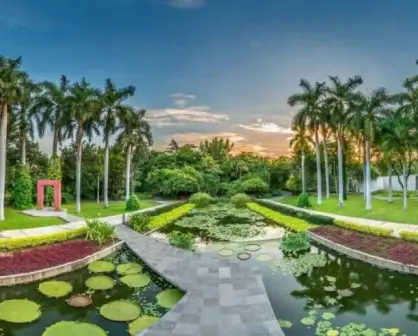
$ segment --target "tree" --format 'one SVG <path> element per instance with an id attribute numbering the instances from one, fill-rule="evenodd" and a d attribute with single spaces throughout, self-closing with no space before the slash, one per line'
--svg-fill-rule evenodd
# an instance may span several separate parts
<path id="1" fill-rule="evenodd" d="M 168 152 L 175 152 L 179 150 L 179 146 L 175 139 L 172 139 L 169 144 L 168 147 Z"/>
<path id="2" fill-rule="evenodd" d="M 364 82 L 360 76 L 351 77 L 344 83 L 342 83 L 338 76 L 330 76 L 329 79 L 331 85 L 325 88 L 326 96 L 324 103 L 326 107 L 330 109 L 331 115 L 331 124 L 337 139 L 338 151 L 338 207 L 344 207 L 344 195 L 345 191 L 344 188 L 343 165 L 343 154 L 344 132 L 348 116 L 352 108 L 352 102 L 355 97 L 355 89 Z"/>
<path id="3" fill-rule="evenodd" d="M 234 144 L 230 142 L 228 138 L 221 138 L 215 137 L 211 140 L 206 140 L 203 142 L 201 142 L 199 148 L 203 155 L 208 154 L 212 156 L 215 160 L 220 161 L 229 155 L 232 150 L 234 146 Z"/>
<path id="4" fill-rule="evenodd" d="M 297 105 L 302 107 L 293 118 L 293 125 L 298 126 L 307 124 L 309 129 L 313 132 L 315 141 L 316 164 L 317 182 L 317 204 L 322 205 L 322 189 L 321 158 L 320 151 L 319 134 L 321 123 L 321 111 L 322 113 L 321 105 L 324 94 L 324 89 L 325 83 L 318 83 L 317 81 L 314 87 L 306 79 L 301 79 L 299 86 L 302 88 L 303 93 L 294 94 L 288 98 L 288 103 L 291 107 Z"/>
<path id="5" fill-rule="evenodd" d="M 21 64 L 21 58 L 14 59 L 10 59 L 0 56 L 0 220 L 4 220 L 4 198 L 5 194 L 6 160 L 6 154 L 7 132 L 9 108 L 12 105 L 19 103 L 22 96 L 21 89 L 19 83 L 28 75 L 20 70 Z"/>
<path id="6" fill-rule="evenodd" d="M 105 85 L 104 91 L 101 97 L 102 107 L 102 113 L 101 120 L 103 127 L 103 134 L 105 147 L 104 156 L 104 184 L 103 188 L 104 198 L 104 207 L 108 209 L 108 192 L 109 170 L 109 148 L 110 138 L 121 128 L 117 118 L 124 115 L 129 107 L 123 103 L 128 98 L 134 95 L 136 87 L 130 86 L 117 89 L 111 79 L 107 79 Z"/>
<path id="7" fill-rule="evenodd" d="M 330 111 L 323 102 L 320 107 L 321 110 L 320 115 L 321 134 L 323 143 L 324 160 L 325 176 L 326 198 L 329 199 L 330 195 L 329 171 L 328 148 L 328 141 L 331 134 L 331 130 L 330 125 L 331 115 Z"/>

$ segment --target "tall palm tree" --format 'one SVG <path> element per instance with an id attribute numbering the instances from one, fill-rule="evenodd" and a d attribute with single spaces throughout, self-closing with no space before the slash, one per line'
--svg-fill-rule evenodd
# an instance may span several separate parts
<path id="1" fill-rule="evenodd" d="M 315 144 L 317 176 L 317 204 L 322 205 L 322 184 L 321 161 L 320 149 L 319 134 L 321 123 L 321 111 L 322 113 L 321 105 L 324 94 L 324 89 L 325 83 L 318 83 L 317 81 L 313 87 L 306 79 L 301 79 L 299 87 L 300 86 L 304 92 L 292 95 L 288 99 L 288 105 L 293 106 L 298 105 L 302 107 L 294 117 L 293 120 L 293 125 L 299 125 L 307 123 L 309 129 L 313 132 L 315 140 Z"/>
<path id="2" fill-rule="evenodd" d="M 359 76 L 350 77 L 344 84 L 337 76 L 329 76 L 330 84 L 326 89 L 326 98 L 324 102 L 331 112 L 331 122 L 337 139 L 338 153 L 338 207 L 344 207 L 344 189 L 343 166 L 343 154 L 344 132 L 349 113 L 352 109 L 352 102 L 355 96 L 355 91 L 363 82 L 362 78 Z"/>
<path id="3" fill-rule="evenodd" d="M 0 220 L 4 220 L 4 200 L 5 186 L 6 164 L 6 147 L 7 137 L 9 106 L 19 103 L 22 95 L 19 83 L 28 75 L 20 70 L 21 64 L 21 58 L 14 59 L 10 59 L 0 56 Z"/>
<path id="4" fill-rule="evenodd" d="M 145 120 L 146 110 L 136 110 L 132 108 L 126 111 L 120 118 L 123 130 L 116 140 L 121 143 L 126 152 L 126 174 L 125 197 L 128 201 L 130 194 L 130 184 L 131 170 L 132 154 L 135 152 L 143 152 L 145 148 L 149 148 L 153 144 L 153 140 L 151 130 L 149 123 Z"/>
<path id="5" fill-rule="evenodd" d="M 311 137 L 305 124 L 292 125 L 293 132 L 295 132 L 293 137 L 290 141 L 290 147 L 292 147 L 295 153 L 301 154 L 301 175 L 302 189 L 302 193 L 306 193 L 305 176 L 305 154 L 310 148 L 313 143 L 312 137 Z"/>
<path id="6" fill-rule="evenodd" d="M 135 87 L 131 86 L 121 88 L 117 88 L 114 84 L 111 79 L 107 79 L 105 83 L 105 88 L 101 98 L 102 104 L 102 113 L 101 120 L 103 127 L 103 135 L 105 147 L 104 156 L 104 184 L 103 188 L 104 198 L 104 207 L 109 208 L 108 199 L 108 191 L 109 169 L 109 148 L 110 138 L 119 130 L 121 125 L 119 124 L 118 117 L 125 114 L 129 108 L 123 102 L 128 98 L 134 95 L 135 91 Z"/>
<path id="7" fill-rule="evenodd" d="M 86 135 L 91 142 L 93 135 L 100 135 L 99 127 L 101 104 L 99 97 L 99 92 L 91 87 L 89 83 L 84 78 L 80 81 L 71 86 L 69 95 L 66 99 L 64 112 L 65 112 L 63 123 L 66 127 L 65 132 L 65 137 L 73 139 L 75 135 L 76 153 L 76 211 L 78 214 L 81 210 L 80 198 L 81 194 L 81 169 L 82 159 L 83 139 Z"/>
<path id="8" fill-rule="evenodd" d="M 321 133 L 323 144 L 324 160 L 325 172 L 324 170 L 325 176 L 326 198 L 329 199 L 330 197 L 330 192 L 329 171 L 328 148 L 328 141 L 331 133 L 330 122 L 331 115 L 329 110 L 323 102 L 320 107 L 321 108 L 320 119 Z"/>

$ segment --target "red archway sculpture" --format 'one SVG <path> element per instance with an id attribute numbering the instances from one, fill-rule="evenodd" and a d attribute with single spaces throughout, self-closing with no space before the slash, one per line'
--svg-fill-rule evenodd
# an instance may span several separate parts
<path id="1" fill-rule="evenodd" d="M 39 209 L 43 209 L 44 207 L 44 187 L 47 186 L 53 186 L 54 188 L 54 210 L 58 212 L 61 208 L 61 181 L 59 180 L 38 180 L 37 185 L 37 208 Z"/>

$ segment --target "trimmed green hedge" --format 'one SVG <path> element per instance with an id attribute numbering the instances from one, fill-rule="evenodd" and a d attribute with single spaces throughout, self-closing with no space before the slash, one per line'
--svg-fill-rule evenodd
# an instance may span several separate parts
<path id="1" fill-rule="evenodd" d="M 316 225 L 311 224 L 306 221 L 302 219 L 289 216 L 285 215 L 281 213 L 260 205 L 254 202 L 250 202 L 246 204 L 250 210 L 255 212 L 276 223 L 288 229 L 293 231 L 300 232 L 308 230 L 312 228 L 316 227 Z"/>
<path id="2" fill-rule="evenodd" d="M 344 220 L 339 219 L 335 219 L 334 224 L 339 227 L 345 229 L 359 232 L 376 236 L 385 237 L 393 237 L 393 230 L 391 229 L 380 227 L 375 227 L 351 222 Z"/>
<path id="3" fill-rule="evenodd" d="M 187 203 L 177 207 L 169 211 L 168 211 L 156 216 L 153 216 L 148 226 L 150 230 L 160 229 L 164 226 L 169 224 L 185 216 L 192 210 L 196 207 L 195 206 L 194 204 Z"/>
<path id="4" fill-rule="evenodd" d="M 414 232 L 403 230 L 399 232 L 399 237 L 403 240 L 418 243 L 418 232 Z"/>

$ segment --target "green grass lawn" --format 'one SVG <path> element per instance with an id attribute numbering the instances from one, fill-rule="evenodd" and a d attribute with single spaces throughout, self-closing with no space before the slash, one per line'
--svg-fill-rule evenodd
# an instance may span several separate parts
<path id="1" fill-rule="evenodd" d="M 65 223 L 66 222 L 57 217 L 36 217 L 28 216 L 23 214 L 18 210 L 5 207 L 5 220 L 0 222 L 0 231 L 5 230 L 25 229 L 29 228 L 42 227 L 56 225 Z"/>
<path id="2" fill-rule="evenodd" d="M 105 209 L 103 206 L 103 203 L 91 202 L 81 202 L 81 212 L 76 214 L 75 209 L 75 203 L 67 204 L 62 205 L 62 208 L 67 209 L 67 213 L 77 216 L 86 218 L 90 218 L 105 217 L 125 213 L 125 202 L 109 202 L 109 208 Z M 141 209 L 143 209 L 157 205 L 157 203 L 150 200 L 141 201 Z"/>
<path id="3" fill-rule="evenodd" d="M 316 198 L 314 194 L 310 198 L 312 205 L 312 210 L 331 213 L 348 216 L 393 222 L 412 224 L 418 224 L 418 200 L 409 198 L 408 201 L 408 209 L 405 213 L 403 210 L 403 203 L 402 199 L 396 199 L 393 203 L 389 203 L 386 201 L 373 199 L 373 208 L 370 212 L 365 210 L 365 202 L 362 195 L 349 195 L 344 207 L 345 208 L 339 208 L 337 204 L 337 196 L 333 196 L 329 199 L 323 199 L 323 203 L 320 207 L 316 203 Z M 297 196 L 291 196 L 282 199 L 278 202 L 296 206 L 296 202 Z"/>

